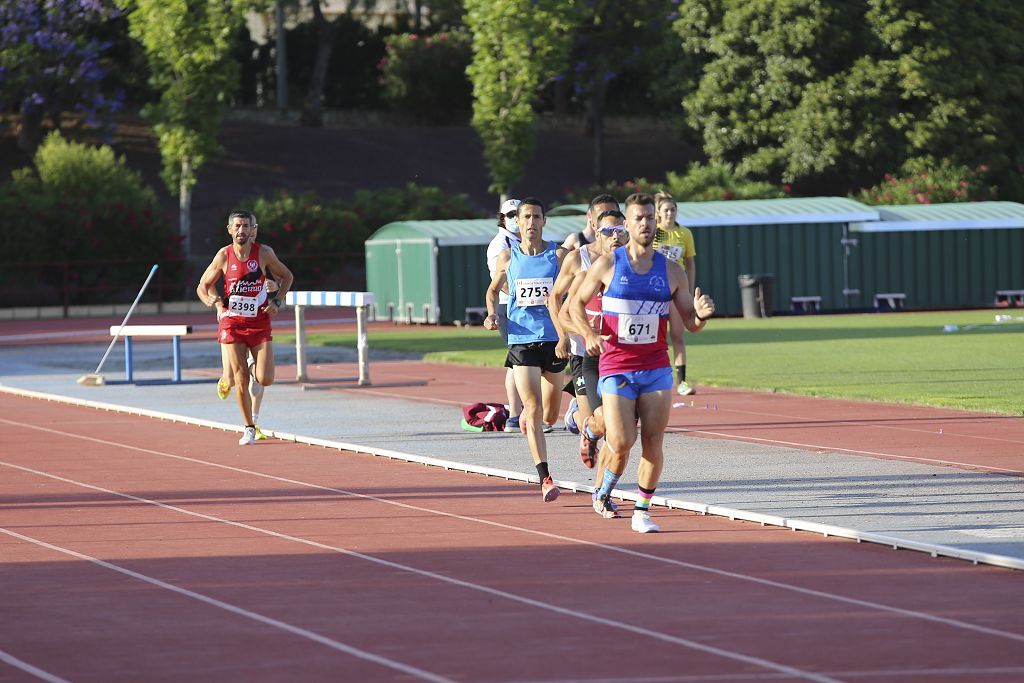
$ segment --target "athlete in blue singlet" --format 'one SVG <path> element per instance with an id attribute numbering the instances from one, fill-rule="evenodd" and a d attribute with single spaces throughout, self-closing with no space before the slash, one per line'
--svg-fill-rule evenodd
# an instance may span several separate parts
<path id="1" fill-rule="evenodd" d="M 499 293 L 507 282 L 509 295 L 508 308 L 508 334 L 509 350 L 505 366 L 513 368 L 517 389 L 523 402 L 520 425 L 525 432 L 542 487 L 543 501 L 549 502 L 558 498 L 559 490 L 551 478 L 548 466 L 542 405 L 555 405 L 554 414 L 558 412 L 557 403 L 567 357 L 556 354 L 561 332 L 552 321 L 550 294 L 566 250 L 543 239 L 543 227 L 546 221 L 543 203 L 534 198 L 522 199 L 518 208 L 517 221 L 520 228 L 521 242 L 498 257 L 494 275 L 486 293 L 488 315 L 483 325 L 490 330 L 498 330 L 496 311 Z"/>

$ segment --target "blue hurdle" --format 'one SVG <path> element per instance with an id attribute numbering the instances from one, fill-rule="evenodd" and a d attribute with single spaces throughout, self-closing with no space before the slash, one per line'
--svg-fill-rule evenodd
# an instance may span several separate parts
<path id="1" fill-rule="evenodd" d="M 116 325 L 110 327 L 110 334 L 115 337 L 120 330 L 120 336 L 124 338 L 126 382 L 134 382 L 133 337 L 141 336 L 152 337 L 171 337 L 172 341 L 173 365 L 173 383 L 181 382 L 181 337 L 192 333 L 191 325 L 126 325 L 122 327 Z"/>

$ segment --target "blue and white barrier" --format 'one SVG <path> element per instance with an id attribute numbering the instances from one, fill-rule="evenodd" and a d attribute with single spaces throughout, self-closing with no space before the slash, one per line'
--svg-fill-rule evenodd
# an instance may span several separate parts
<path id="1" fill-rule="evenodd" d="M 298 381 L 308 380 L 305 355 L 306 335 L 304 313 L 305 307 L 355 307 L 357 315 L 357 343 L 359 378 L 357 383 L 361 386 L 370 385 L 368 370 L 368 347 L 367 326 L 369 309 L 374 303 L 374 294 L 368 292 L 319 291 L 293 291 L 286 294 L 286 303 L 295 308 L 296 360 Z"/>

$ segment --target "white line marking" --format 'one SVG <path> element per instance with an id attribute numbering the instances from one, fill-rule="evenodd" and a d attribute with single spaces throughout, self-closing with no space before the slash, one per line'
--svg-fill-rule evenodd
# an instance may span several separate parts
<path id="1" fill-rule="evenodd" d="M 954 619 L 783 583 L 763 578 L 659 556 L 610 545 L 463 515 L 456 514 L 355 492 L 179 455 L 61 431 L 0 418 L 0 422 L 67 437 L 188 462 L 271 480 L 373 501 L 418 512 L 422 512 L 590 547 L 598 548 L 640 559 L 659 562 L 824 599 L 942 624 L 952 627 L 1023 642 L 1024 635 L 969 623 Z M 0 464 L 54 478 L 61 477 L 0 461 Z M 115 494 L 130 497 L 129 494 Z"/>
<path id="2" fill-rule="evenodd" d="M 22 660 L 17 658 L 3 650 L 0 650 L 0 660 L 33 676 L 49 683 L 70 683 L 68 680 L 52 674 Z"/>
<path id="3" fill-rule="evenodd" d="M 165 503 L 120 492 L 14 464 L 0 461 L 0 465 L 55 480 L 214 522 L 220 523 L 276 538 L 329 551 L 382 566 L 412 574 L 554 613 L 665 642 L 796 677 L 821 683 L 840 683 L 835 679 L 805 671 L 758 657 L 746 655 L 644 627 L 616 621 L 585 612 L 573 610 L 512 593 L 362 553 L 352 550 L 278 532 L 248 524 L 186 509 Z M 1 532 L 65 552 L 151 583 L 186 593 L 193 597 L 243 615 L 249 614 L 245 610 L 164 583 L 97 559 L 35 540 L 12 531 L 0 528 Z M 380 500 L 372 496 L 364 496 L 369 499 Z"/>
<path id="4" fill-rule="evenodd" d="M 704 430 L 697 428 L 669 427 L 664 431 L 674 433 L 716 436 L 731 439 L 820 451 L 832 451 L 852 454 L 937 464 L 975 470 L 981 470 L 1020 475 L 1021 470 L 939 459 L 847 448 L 831 445 L 811 444 L 722 432 Z M 464 402 L 428 397 L 409 398 L 409 395 L 363 388 L 338 387 L 339 390 L 379 396 L 383 397 L 441 404 L 462 406 Z M 853 423 L 836 423 L 841 425 L 858 426 L 883 427 L 908 431 L 923 431 L 879 425 L 857 425 Z M 958 435 L 962 438 L 972 438 L 987 439 L 1018 443 L 1017 441 L 987 437 Z M 753 413 L 767 416 L 786 417 L 793 419 L 807 419 L 781 415 L 774 415 L 770 413 Z"/>
<path id="5" fill-rule="evenodd" d="M 657 496 L 651 500 L 655 505 L 741 520 L 802 531 L 808 531 L 891 547 L 927 553 L 933 557 L 947 557 L 1012 569 L 1024 569 L 1024 560 L 1009 556 L 963 549 L 958 547 L 917 542 L 892 536 L 868 532 L 793 518 L 785 518 L 744 510 Z M 281 440 L 370 455 L 464 472 L 534 483 L 540 483 L 536 476 L 513 471 L 478 465 L 473 465 L 352 443 L 321 439 L 274 430 L 269 430 L 267 435 Z M 242 429 L 228 424 L 159 411 L 75 398 L 0 385 L 0 393 L 124 414 L 141 416 L 238 433 Z M 593 492 L 593 487 L 575 482 L 556 480 L 557 485 L 571 490 Z M 634 500 L 635 494 L 615 489 L 615 497 Z"/>
<path id="6" fill-rule="evenodd" d="M 149 584 L 201 602 L 223 610 L 293 634 L 333 649 L 421 679 L 438 683 L 454 683 L 451 679 L 357 648 L 321 635 L 317 633 L 237 606 L 191 590 L 183 588 L 77 551 L 59 546 L 4 528 L 0 527 L 0 533 L 22 540 L 47 549 L 77 558 Z M 141 502 L 150 502 L 143 499 L 114 492 L 106 492 L 132 498 Z M 106 490 L 101 488 L 79 483 L 79 485 L 102 491 Z M 78 483 L 70 480 L 54 477 L 68 483 Z"/>
<path id="7" fill-rule="evenodd" d="M 710 674 L 704 675 L 680 675 L 616 678 L 533 679 L 520 681 L 503 681 L 503 683 L 721 683 L 733 683 L 741 681 L 768 681 L 785 680 L 785 675 L 765 672 L 763 673 Z M 992 676 L 1024 673 L 1024 667 L 981 667 L 977 668 L 957 667 L 938 669 L 902 669 L 826 672 L 824 674 L 841 679 L 856 678 L 891 678 L 896 677 L 907 678 L 926 677 L 927 682 L 933 681 L 938 676 L 971 676 L 973 681 L 982 676 Z"/>
<path id="8" fill-rule="evenodd" d="M 1010 469 L 991 466 L 915 456 L 910 456 L 856 449 L 851 449 L 828 445 L 811 444 L 756 437 L 690 428 L 668 427 L 665 432 L 704 434 L 738 440 L 788 446 L 805 449 L 843 452 L 858 455 L 864 455 L 945 465 L 969 469 L 990 471 L 1020 475 L 1021 471 L 1017 469 Z"/>
<path id="9" fill-rule="evenodd" d="M 935 431 L 899 425 L 872 423 L 869 418 L 865 420 L 845 420 L 839 421 L 829 420 L 829 425 L 843 426 L 866 427 L 935 435 Z M 782 418 L 805 423 L 801 427 L 814 427 L 819 420 L 802 415 L 746 410 L 722 407 L 721 412 L 753 415 L 761 417 Z M 932 421 L 938 424 L 946 424 L 964 419 L 991 419 L 1002 420 L 1015 419 L 1015 416 L 1000 414 L 959 414 L 944 416 L 939 415 L 925 416 L 919 419 Z M 1009 439 L 979 435 L 967 434 L 962 434 L 946 431 L 946 435 L 960 438 L 996 441 L 1011 443 L 1024 443 L 1019 439 Z M 787 394 L 788 397 L 807 399 L 811 397 Z M 908 410 L 915 407 L 907 405 Z M 829 400 L 845 400 L 843 399 L 825 399 Z M 932 410 L 943 410 L 938 407 Z M 741 428 L 740 424 L 735 428 Z"/>

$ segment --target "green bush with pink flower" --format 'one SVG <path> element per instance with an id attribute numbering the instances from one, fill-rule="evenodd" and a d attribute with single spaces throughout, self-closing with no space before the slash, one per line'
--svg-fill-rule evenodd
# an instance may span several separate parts
<path id="1" fill-rule="evenodd" d="M 973 168 L 944 161 L 936 165 L 931 165 L 924 162 L 912 162 L 905 165 L 906 172 L 900 175 L 886 174 L 879 184 L 862 190 L 852 198 L 870 205 L 897 205 L 947 203 L 991 200 L 996 198 L 997 188 L 986 181 L 987 166 Z"/>

